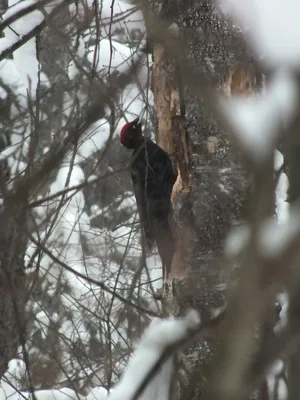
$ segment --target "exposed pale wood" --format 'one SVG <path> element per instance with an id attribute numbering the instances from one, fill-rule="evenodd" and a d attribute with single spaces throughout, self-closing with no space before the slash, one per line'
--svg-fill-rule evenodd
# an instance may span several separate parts
<path id="1" fill-rule="evenodd" d="M 177 197 L 179 193 L 188 192 L 190 188 L 189 163 L 189 152 L 188 137 L 185 125 L 185 119 L 181 104 L 182 100 L 180 96 L 180 83 L 178 77 L 178 71 L 174 60 L 170 60 L 170 58 L 161 45 L 153 43 L 152 88 L 156 110 L 157 123 L 156 136 L 156 141 L 169 155 L 171 159 L 174 171 L 177 171 L 177 179 L 174 185 L 171 198 L 174 207 L 176 207 Z M 188 228 L 175 221 L 173 230 L 176 241 L 176 249 L 169 275 L 165 278 L 169 281 L 183 276 L 186 266 L 186 257 L 188 246 Z M 165 69 L 168 64 L 168 70 Z"/>
<path id="2" fill-rule="evenodd" d="M 257 78 L 257 72 L 252 64 L 248 63 L 249 64 L 240 64 L 236 66 L 230 71 L 225 87 L 225 93 L 228 97 L 233 96 L 247 96 L 252 94 L 256 92 L 260 85 Z"/>
<path id="3" fill-rule="evenodd" d="M 171 158 L 173 167 L 176 171 L 177 164 L 175 158 L 172 131 L 172 119 L 170 107 L 171 95 L 171 87 L 170 78 L 164 70 L 165 60 L 165 52 L 162 46 L 154 43 L 153 48 L 152 84 L 152 89 L 154 97 L 154 101 L 156 106 L 156 114 L 157 120 L 156 139 L 157 143 L 168 153 Z"/>
<path id="4" fill-rule="evenodd" d="M 190 187 L 190 173 L 189 168 L 190 164 L 189 155 L 190 154 L 189 149 L 188 136 L 185 124 L 185 120 L 184 116 L 174 116 L 172 119 L 172 126 L 173 140 L 175 151 L 176 159 L 178 166 L 178 176 L 177 180 L 180 181 L 173 188 L 177 190 L 173 195 L 173 197 L 178 193 L 182 191 L 189 191 Z"/>
<path id="5" fill-rule="evenodd" d="M 176 74 L 176 65 L 170 74 L 170 70 L 166 71 L 165 67 L 168 61 L 168 56 L 163 48 L 160 44 L 153 44 L 152 89 L 156 108 L 157 126 L 156 133 L 156 141 L 169 155 L 172 161 L 174 171 L 178 171 L 178 181 L 175 187 L 177 191 L 188 190 L 189 184 L 189 175 L 188 171 L 189 159 L 189 153 L 188 138 L 185 126 L 185 120 L 181 110 L 181 103 L 179 83 Z M 174 192 L 172 197 L 173 199 L 177 192 Z"/>

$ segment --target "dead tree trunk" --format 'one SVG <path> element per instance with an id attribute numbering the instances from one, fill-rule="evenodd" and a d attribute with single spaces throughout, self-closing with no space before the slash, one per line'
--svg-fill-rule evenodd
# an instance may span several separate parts
<path id="1" fill-rule="evenodd" d="M 203 319 L 210 319 L 212 310 L 224 304 L 224 284 L 231 272 L 223 263 L 223 255 L 224 241 L 230 228 L 244 221 L 250 182 L 249 178 L 239 163 L 229 138 L 213 116 L 204 106 L 206 99 L 194 96 L 185 81 L 184 71 L 179 71 L 175 61 L 160 44 L 153 42 L 152 88 L 157 112 L 157 141 L 172 157 L 173 165 L 179 172 L 178 185 L 174 187 L 173 205 L 177 223 L 176 234 L 178 243 L 170 274 L 165 284 L 164 303 L 167 313 L 179 315 L 192 306 L 199 310 Z M 249 85 L 241 75 L 245 76 L 251 83 L 249 90 L 254 90 L 257 83 L 255 75 L 246 70 L 241 74 L 236 71 L 231 73 L 234 66 L 241 61 L 250 61 L 242 42 L 216 12 L 215 7 L 205 0 L 197 2 L 182 2 L 178 0 L 169 2 L 162 8 L 163 17 L 171 23 L 175 22 L 179 28 L 179 33 L 186 45 L 189 61 L 210 76 L 212 87 L 221 87 L 227 79 L 234 93 L 247 92 Z M 212 332 L 204 338 L 200 339 L 196 346 L 186 351 L 181 358 L 182 372 L 180 378 L 182 398 L 204 398 L 206 391 L 206 384 L 212 359 L 216 349 L 218 340 L 217 332 Z M 262 397 L 262 393 L 253 395 L 257 399 Z"/>
<path id="2" fill-rule="evenodd" d="M 183 193 L 187 194 L 190 190 L 190 152 L 187 131 L 185 123 L 185 110 L 179 68 L 174 58 L 170 56 L 164 47 L 158 43 L 153 43 L 152 89 L 157 112 L 156 113 L 157 119 L 156 140 L 159 145 L 168 152 L 172 161 L 174 171 L 177 171 L 177 179 L 173 189 L 172 198 L 172 202 L 174 203 L 178 195 Z M 183 276 L 185 269 L 185 261 L 188 244 L 189 231 L 188 226 L 179 222 L 178 219 L 176 229 L 174 226 L 176 241 L 176 253 L 174 257 L 170 274 L 165 278 L 169 281 L 176 277 Z"/>

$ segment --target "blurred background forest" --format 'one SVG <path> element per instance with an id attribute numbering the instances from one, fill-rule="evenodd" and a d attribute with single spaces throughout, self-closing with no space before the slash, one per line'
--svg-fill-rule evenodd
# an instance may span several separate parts
<path id="1" fill-rule="evenodd" d="M 119 382 L 110 399 L 165 400 L 169 398 L 235 400 L 246 398 L 260 400 L 282 399 L 295 400 L 299 398 L 299 280 L 298 265 L 300 244 L 299 191 L 299 81 L 300 47 L 296 39 L 300 33 L 295 17 L 300 7 L 292 0 L 284 10 L 289 16 L 281 19 L 282 5 L 264 0 L 251 2 L 192 0 L 145 1 L 91 0 L 0 0 L 0 18 L 0 355 L 1 398 L 84 398 L 101 400 Z M 156 249 L 151 254 L 143 248 L 138 214 L 129 171 L 131 153 L 119 143 L 122 125 L 140 116 L 144 133 L 167 151 L 178 174 L 172 199 L 176 229 L 176 251 L 169 276 L 163 283 L 161 261 Z M 178 317 L 155 324 L 153 317 Z M 148 392 L 141 393 L 149 378 Z M 137 364 L 128 362 L 136 354 Z M 151 381 L 153 371 L 159 379 Z M 186 313 L 192 307 L 197 313 Z"/>
<path id="2" fill-rule="evenodd" d="M 63 141 L 71 129 L 76 129 L 86 118 L 87 110 L 97 97 L 103 97 L 101 86 L 132 68 L 135 58 L 139 64 L 133 81 L 117 89 L 115 96 L 97 109 L 97 113 L 73 147 L 65 146 L 63 156 L 38 184 L 38 191 L 25 200 L 27 205 L 15 222 L 25 232 L 20 260 L 28 288 L 26 312 L 22 311 L 22 320 L 27 325 L 24 334 L 24 348 L 18 350 L 22 359 L 22 352 L 27 351 L 31 383 L 36 389 L 69 386 L 83 392 L 93 386 L 110 386 L 117 378 L 148 320 L 147 316 L 137 308 L 132 308 L 112 295 L 115 290 L 129 301 L 158 310 L 152 295 L 156 286 L 161 284 L 160 264 L 155 254 L 148 259 L 148 272 L 139 271 L 141 260 L 140 237 L 137 213 L 128 167 L 130 154 L 121 147 L 118 132 L 126 122 L 143 113 L 143 121 L 150 136 L 153 118 L 153 100 L 148 87 L 150 62 L 147 53 L 140 53 L 145 43 L 145 29 L 142 14 L 135 6 L 127 3 L 106 1 L 101 3 L 55 4 L 36 6 L 34 11 L 13 19 L 2 31 L 1 45 L 1 140 L 2 150 L 1 161 L 3 194 L 15 185 L 19 177 L 26 177 L 43 164 L 45 155 L 56 146 L 64 146 Z M 3 22 L 36 3 L 28 0 L 20 2 L 11 2 L 4 7 Z M 3 53 L 34 30 L 33 37 L 7 56 Z M 101 282 L 111 289 L 111 295 L 90 282 L 89 278 Z M 73 270 L 65 270 L 63 263 L 67 264 Z M 21 387 L 27 389 L 26 378 Z M 75 273 L 83 274 L 85 280 Z"/>

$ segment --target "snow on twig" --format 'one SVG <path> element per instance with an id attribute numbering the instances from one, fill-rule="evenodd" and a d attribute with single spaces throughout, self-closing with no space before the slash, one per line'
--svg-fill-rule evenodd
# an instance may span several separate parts
<path id="1" fill-rule="evenodd" d="M 167 357 L 163 361 L 163 357 L 170 346 L 180 342 L 187 337 L 189 333 L 197 328 L 200 322 L 200 317 L 196 311 L 192 310 L 184 317 L 176 319 L 170 318 L 161 320 L 157 318 L 153 320 L 143 337 L 138 347 L 130 360 L 124 373 L 119 382 L 108 397 L 109 400 L 123 400 L 136 399 L 146 381 L 146 388 L 138 398 L 144 400 L 152 398 L 163 400 L 168 398 L 171 378 L 173 371 L 173 355 L 171 351 L 167 354 Z M 151 378 L 151 373 L 153 370 L 157 373 Z"/>

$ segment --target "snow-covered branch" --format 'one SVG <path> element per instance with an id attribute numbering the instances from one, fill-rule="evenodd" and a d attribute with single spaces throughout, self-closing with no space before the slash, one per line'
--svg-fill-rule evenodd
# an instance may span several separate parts
<path id="1" fill-rule="evenodd" d="M 171 380 L 173 373 L 174 351 L 178 345 L 188 339 L 190 335 L 196 331 L 199 326 L 201 320 L 197 312 L 192 309 L 185 317 L 175 319 L 171 318 L 163 320 L 156 319 L 152 321 L 149 327 L 142 338 L 140 343 L 134 354 L 130 360 L 119 383 L 113 388 L 112 392 L 108 397 L 109 400 L 133 400 L 137 399 L 144 400 L 156 399 L 167 400 L 169 396 Z"/>

